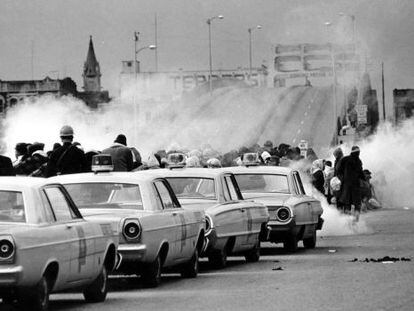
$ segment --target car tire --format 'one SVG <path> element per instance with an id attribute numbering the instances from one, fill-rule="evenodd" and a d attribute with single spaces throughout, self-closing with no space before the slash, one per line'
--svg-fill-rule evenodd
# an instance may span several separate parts
<path id="1" fill-rule="evenodd" d="M 317 239 L 316 234 L 316 230 L 314 230 L 312 236 L 308 238 L 303 239 L 303 244 L 306 249 L 314 249 L 316 246 L 316 241 Z"/>
<path id="2" fill-rule="evenodd" d="M 198 251 L 199 250 L 195 249 L 194 253 L 190 260 L 185 264 L 181 272 L 181 276 L 185 278 L 196 278 L 198 274 L 199 268 L 199 258 Z"/>
<path id="3" fill-rule="evenodd" d="M 258 262 L 260 258 L 260 241 L 258 241 L 254 247 L 254 248 L 245 253 L 245 258 L 247 262 Z"/>
<path id="4" fill-rule="evenodd" d="M 215 251 L 209 255 L 208 256 L 209 263 L 215 268 L 218 269 L 224 268 L 227 264 L 227 251 L 225 247 L 223 250 L 219 250 Z"/>
<path id="5" fill-rule="evenodd" d="M 108 274 L 107 270 L 105 266 L 103 266 L 101 272 L 98 277 L 94 280 L 94 282 L 87 287 L 83 292 L 84 297 L 86 301 L 87 302 L 92 303 L 103 302 L 106 298 L 108 287 Z"/>
<path id="6" fill-rule="evenodd" d="M 289 252 L 293 253 L 297 251 L 298 244 L 297 235 L 293 234 L 292 234 L 287 237 L 287 239 L 283 242 L 284 246 L 284 249 Z"/>
<path id="7" fill-rule="evenodd" d="M 145 266 L 143 271 L 141 275 L 143 284 L 144 287 L 149 288 L 153 288 L 158 286 L 161 282 L 161 271 L 162 267 L 161 260 L 159 255 L 157 255 L 156 259 L 152 263 Z"/>
<path id="8" fill-rule="evenodd" d="M 48 280 L 44 275 L 36 286 L 24 292 L 21 298 L 21 302 L 24 310 L 45 311 L 49 310 L 49 292 L 50 288 Z"/>

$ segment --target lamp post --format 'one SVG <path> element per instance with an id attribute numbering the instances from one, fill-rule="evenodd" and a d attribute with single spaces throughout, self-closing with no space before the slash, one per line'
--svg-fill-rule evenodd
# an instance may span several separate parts
<path id="1" fill-rule="evenodd" d="M 356 33 L 356 22 L 355 15 L 347 14 L 346 14 L 340 11 L 339 16 L 344 17 L 346 16 L 351 18 L 352 22 L 352 41 L 354 48 L 354 52 L 356 48 L 356 37 L 355 39 Z"/>
<path id="2" fill-rule="evenodd" d="M 333 45 L 331 42 L 330 47 L 330 53 L 332 66 L 333 80 L 333 118 L 334 120 L 333 125 L 334 133 L 333 140 L 333 144 L 336 145 L 338 144 L 338 129 L 339 131 L 337 124 L 337 89 L 336 90 L 337 81 L 336 70 L 334 53 L 333 49 Z M 333 24 L 330 22 L 326 22 L 324 24 L 327 28 L 328 31 L 329 27 Z"/>
<path id="3" fill-rule="evenodd" d="M 134 141 L 136 144 L 137 134 L 137 119 L 138 109 L 136 101 L 137 86 L 137 82 L 138 64 L 137 55 L 142 51 L 146 49 L 154 50 L 158 47 L 155 45 L 150 45 L 142 47 L 138 49 L 139 34 L 141 34 L 138 32 L 134 32 L 134 67 L 134 83 L 135 83 L 133 95 L 133 100 L 134 120 L 134 124 L 133 128 L 134 134 L 133 133 Z"/>
<path id="4" fill-rule="evenodd" d="M 209 86 L 210 96 L 212 93 L 212 51 L 211 32 L 211 24 L 214 19 L 221 19 L 225 18 L 221 15 L 216 15 L 218 16 L 214 16 L 207 19 L 208 28 L 209 42 Z"/>
<path id="5" fill-rule="evenodd" d="M 248 28 L 249 38 L 249 78 L 251 77 L 252 73 L 252 31 L 256 29 L 260 30 L 263 27 L 260 25 L 255 26 L 257 27 Z"/>

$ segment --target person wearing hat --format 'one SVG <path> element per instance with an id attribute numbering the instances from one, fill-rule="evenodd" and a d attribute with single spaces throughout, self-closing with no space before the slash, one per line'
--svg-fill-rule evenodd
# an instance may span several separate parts
<path id="1" fill-rule="evenodd" d="M 14 176 L 16 175 L 13 167 L 12 162 L 10 158 L 6 156 L 0 155 L 0 176 Z"/>
<path id="2" fill-rule="evenodd" d="M 46 167 L 45 173 L 47 177 L 58 175 L 71 174 L 84 172 L 88 171 L 88 167 L 84 151 L 78 148 L 73 144 L 74 132 L 72 126 L 66 125 L 61 128 L 60 133 L 60 137 L 62 142 L 62 146 L 54 150 L 51 154 Z"/>
<path id="3" fill-rule="evenodd" d="M 134 168 L 134 164 L 132 151 L 127 147 L 127 140 L 125 135 L 119 134 L 114 141 L 114 143 L 108 148 L 102 150 L 102 154 L 107 154 L 111 155 L 114 167 L 114 171 L 132 171 Z"/>
<path id="4" fill-rule="evenodd" d="M 361 193 L 360 180 L 365 180 L 365 176 L 363 172 L 362 162 L 359 157 L 360 153 L 360 150 L 358 146 L 353 146 L 350 155 L 344 157 L 339 163 L 338 171 L 338 175 L 341 180 L 341 193 L 339 198 L 340 202 L 344 205 L 344 209 L 347 213 L 351 212 L 352 204 L 354 207 L 354 212 L 355 220 L 358 221 L 361 208 L 361 199 L 362 201 Z"/>

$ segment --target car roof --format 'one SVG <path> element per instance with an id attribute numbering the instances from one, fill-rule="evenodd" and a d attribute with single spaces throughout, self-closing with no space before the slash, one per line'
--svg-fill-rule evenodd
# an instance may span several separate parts
<path id="1" fill-rule="evenodd" d="M 49 178 L 50 181 L 54 181 L 65 184 L 66 183 L 70 183 L 93 182 L 113 182 L 134 183 L 145 182 L 156 178 L 160 178 L 160 175 L 154 174 L 152 171 L 148 170 L 143 172 L 142 174 L 136 174 L 129 172 L 112 172 L 98 173 L 96 174 L 92 172 L 90 173 L 68 174 Z"/>
<path id="2" fill-rule="evenodd" d="M 226 172 L 231 174 L 231 171 L 217 168 L 176 168 L 172 169 L 160 169 L 154 170 L 159 175 L 157 176 L 172 177 L 194 177 L 215 178 Z"/>
<path id="3" fill-rule="evenodd" d="M 238 166 L 236 167 L 230 167 L 226 169 L 230 170 L 230 171 L 235 174 L 246 173 L 264 173 L 281 174 L 286 175 L 290 174 L 293 170 L 293 169 L 288 167 L 272 166 Z"/>
<path id="4" fill-rule="evenodd" d="M 16 176 L 10 177 L 2 177 L 4 176 L 0 177 L 0 189 L 12 189 L 10 188 L 18 189 L 29 188 L 34 186 L 38 187 L 48 183 L 47 179 L 43 178 L 33 177 L 26 177 L 21 176 L 15 177 Z"/>

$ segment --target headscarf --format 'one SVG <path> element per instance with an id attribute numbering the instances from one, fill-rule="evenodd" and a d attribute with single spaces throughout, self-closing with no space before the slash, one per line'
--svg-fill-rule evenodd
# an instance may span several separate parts
<path id="1" fill-rule="evenodd" d="M 313 161 L 311 169 L 311 173 L 314 174 L 318 171 L 323 171 L 323 165 L 324 167 L 323 160 L 324 159 L 318 159 L 314 161 Z"/>

